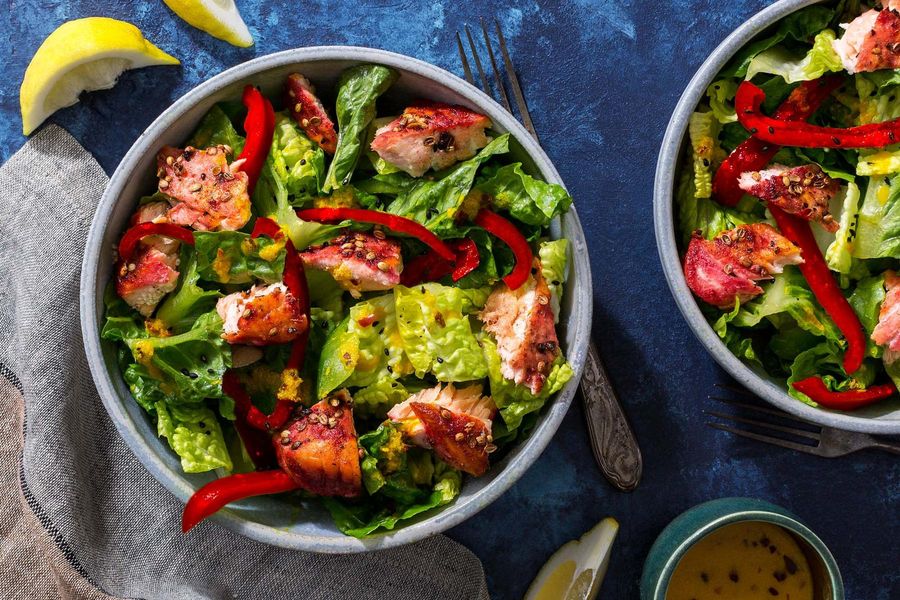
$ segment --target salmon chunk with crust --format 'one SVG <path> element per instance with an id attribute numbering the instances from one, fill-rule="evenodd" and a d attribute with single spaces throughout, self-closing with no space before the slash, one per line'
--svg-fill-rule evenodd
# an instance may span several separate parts
<path id="1" fill-rule="evenodd" d="M 259 346 L 288 343 L 298 338 L 308 327 L 307 317 L 302 311 L 299 301 L 282 282 L 263 286 L 254 286 L 248 291 L 233 293 L 219 299 L 216 308 L 217 312 L 224 322 L 223 338 L 230 344 L 245 344 Z"/>
<path id="2" fill-rule="evenodd" d="M 306 77 L 298 73 L 293 73 L 286 79 L 286 88 L 287 104 L 291 115 L 302 129 L 307 137 L 318 144 L 322 149 L 331 154 L 335 153 L 337 145 L 337 135 L 334 124 L 330 118 L 321 102 L 315 94 L 315 89 Z"/>
<path id="3" fill-rule="evenodd" d="M 305 490 L 320 496 L 358 497 L 362 489 L 359 448 L 353 419 L 352 402 L 345 389 L 307 409 L 299 409 L 293 419 L 273 437 L 277 461 L 281 468 Z"/>
<path id="4" fill-rule="evenodd" d="M 177 287 L 179 273 L 175 268 L 177 264 L 177 255 L 167 254 L 149 245 L 140 244 L 129 262 L 120 261 L 116 279 L 116 291 L 123 300 L 145 317 L 149 317 L 163 298 Z"/>
<path id="5" fill-rule="evenodd" d="M 392 407 L 387 415 L 389 419 L 399 424 L 405 436 L 411 443 L 427 449 L 432 447 L 422 422 L 416 415 L 412 407 L 412 403 L 434 404 L 440 408 L 465 415 L 481 422 L 484 426 L 484 430 L 490 435 L 492 426 L 492 419 L 496 416 L 497 408 L 490 396 L 483 396 L 481 385 L 476 384 L 464 387 L 456 387 L 451 383 L 444 386 L 440 383 L 433 387 L 425 389 L 411 396 L 407 400 Z"/>
<path id="6" fill-rule="evenodd" d="M 494 335 L 501 360 L 501 372 L 503 376 L 519 385 L 526 385 L 535 396 L 541 391 L 554 361 L 560 352 L 551 303 L 551 292 L 543 276 L 539 259 L 535 258 L 531 276 L 527 282 L 516 290 L 511 290 L 504 284 L 499 284 L 489 296 L 480 315 L 484 330 Z"/>
<path id="7" fill-rule="evenodd" d="M 374 232 L 355 232 L 349 231 L 321 245 L 312 246 L 299 254 L 306 268 L 328 271 L 341 286 L 357 298 L 361 292 L 388 290 L 398 285 L 403 267 L 400 243 L 394 239 L 386 238 L 381 230 Z"/>
<path id="8" fill-rule="evenodd" d="M 746 192 L 760 199 L 774 204 L 786 212 L 793 214 L 805 220 L 818 222 L 823 228 L 832 233 L 836 232 L 840 226 L 829 212 L 829 203 L 839 190 L 839 183 L 830 177 L 816 164 L 811 164 L 794 167 L 779 165 L 772 165 L 765 170 L 742 173 L 738 181 L 739 187 Z"/>
<path id="9" fill-rule="evenodd" d="M 401 116 L 378 129 L 370 146 L 382 159 L 415 177 L 419 177 L 430 169 L 440 170 L 473 156 L 490 141 L 484 130 L 492 125 L 488 117 L 460 106 L 421 100 L 406 108 Z"/>
<path id="10" fill-rule="evenodd" d="M 841 38 L 831 43 L 835 51 L 839 56 L 848 73 L 869 72 L 886 69 L 900 69 L 900 0 L 890 0 L 882 11 L 868 10 L 848 24 L 840 25 L 845 31 Z"/>
<path id="11" fill-rule="evenodd" d="M 880 309 L 878 322 L 871 335 L 871 339 L 877 344 L 885 348 L 885 362 L 894 362 L 900 355 L 900 278 L 895 271 L 886 271 L 884 282 L 886 294 Z"/>
<path id="12" fill-rule="evenodd" d="M 800 249 L 771 226 L 764 223 L 754 223 L 741 226 L 721 233 L 712 240 L 706 240 L 697 231 L 692 238 L 685 257 L 684 268 L 686 280 L 690 289 L 703 301 L 723 309 L 733 308 L 736 299 L 742 303 L 764 292 L 755 282 L 770 279 L 773 274 L 781 273 L 785 265 L 795 265 L 803 262 Z"/>
<path id="13" fill-rule="evenodd" d="M 183 149 L 166 146 L 157 155 L 157 174 L 160 178 L 158 185 L 159 191 L 168 197 L 172 205 L 167 214 L 170 222 L 200 230 L 238 230 L 247 223 L 251 215 L 251 205 L 248 189 L 248 177 L 246 173 L 235 170 L 227 163 L 227 156 L 232 150 L 219 144 L 203 150 L 190 147 Z"/>

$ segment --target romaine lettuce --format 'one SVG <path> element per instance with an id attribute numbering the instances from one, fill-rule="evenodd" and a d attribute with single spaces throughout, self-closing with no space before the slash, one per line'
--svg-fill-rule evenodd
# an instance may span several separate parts
<path id="1" fill-rule="evenodd" d="M 530 225 L 547 227 L 552 219 L 566 211 L 572 203 L 572 199 L 563 187 L 537 179 L 523 172 L 521 162 L 500 166 L 485 166 L 474 186 L 491 197 L 495 207 L 506 211 L 517 220 Z"/>
<path id="2" fill-rule="evenodd" d="M 243 137 L 238 134 L 231 120 L 220 105 L 214 105 L 206 114 L 186 144 L 198 148 L 204 148 L 218 144 L 231 146 L 234 158 L 238 156 L 242 150 L 245 141 Z"/>
<path id="3" fill-rule="evenodd" d="M 324 185 L 325 171 L 325 153 L 320 147 L 304 135 L 289 116 L 278 113 L 271 152 L 272 166 L 290 195 L 295 198 L 293 205 L 304 204 L 317 195 Z"/>
<path id="4" fill-rule="evenodd" d="M 560 304 L 562 296 L 563 286 L 567 278 L 567 256 L 568 240 L 564 239 L 541 242 L 539 249 L 539 254 L 542 270 L 542 274 L 551 291 L 551 305 L 553 309 L 554 321 L 558 323 Z"/>
<path id="5" fill-rule="evenodd" d="M 896 176 L 891 180 L 880 177 L 869 178 L 865 195 L 859 212 L 855 240 L 852 251 L 853 257 L 862 259 L 892 257 L 900 257 L 900 176 Z"/>
<path id="6" fill-rule="evenodd" d="M 843 65 L 839 56 L 832 47 L 832 43 L 836 38 L 834 31 L 826 29 L 817 34 L 813 42 L 813 47 L 802 57 L 796 56 L 793 52 L 782 46 L 775 46 L 755 56 L 748 65 L 746 79 L 750 80 L 760 73 L 777 75 L 781 77 L 788 83 L 794 83 L 821 78 L 826 73 L 843 71 Z"/>
<path id="7" fill-rule="evenodd" d="M 176 406 L 160 401 L 155 403 L 158 435 L 167 439 L 171 447 L 180 457 L 182 469 L 187 473 L 200 473 L 220 468 L 230 471 L 233 465 L 216 415 L 206 406 Z"/>
<path id="8" fill-rule="evenodd" d="M 194 236 L 197 259 L 197 271 L 200 279 L 220 283 L 250 283 L 257 279 L 267 283 L 273 283 L 281 280 L 284 267 L 285 254 L 284 241 L 261 236 L 254 239 L 248 234 L 236 231 L 219 231 L 217 232 L 195 232 Z"/>
<path id="9" fill-rule="evenodd" d="M 458 163 L 442 174 L 435 180 L 419 180 L 407 191 L 397 197 L 387 208 L 388 212 L 413 219 L 423 224 L 440 236 L 453 232 L 457 215 L 472 187 L 478 168 L 494 155 L 509 152 L 509 134 L 504 134 L 493 140 L 473 157 L 465 161 Z"/>
<path id="10" fill-rule="evenodd" d="M 397 72 L 383 65 L 358 65 L 343 72 L 339 80 L 336 104 L 337 125 L 339 133 L 336 151 L 328 170 L 323 188 L 326 193 L 349 183 L 361 152 L 367 128 L 375 116 L 375 102 L 398 78 Z"/>
<path id="11" fill-rule="evenodd" d="M 839 219 L 839 228 L 835 235 L 835 240 L 828 246 L 825 256 L 829 268 L 839 273 L 848 274 L 852 267 L 852 258 L 854 242 L 857 231 L 856 225 L 859 212 L 859 202 L 860 194 L 858 186 L 850 181 L 843 193 L 842 207 Z"/>
<path id="12" fill-rule="evenodd" d="M 711 111 L 720 124 L 724 124 L 737 122 L 737 117 L 735 109 L 733 105 L 733 100 L 738 86 L 735 80 L 729 79 L 722 79 L 714 82 L 707 89 L 706 93 L 708 97 Z"/>
<path id="13" fill-rule="evenodd" d="M 712 194 L 712 174 L 716 165 L 725 157 L 718 143 L 719 123 L 712 112 L 696 112 L 691 115 L 689 122 L 689 135 L 692 152 L 692 158 L 694 174 L 694 193 L 696 198 L 710 198 Z"/>
<path id="14" fill-rule="evenodd" d="M 193 327 L 199 316 L 208 312 L 214 308 L 217 300 L 223 296 L 219 291 L 202 289 L 198 284 L 199 276 L 197 252 L 187 245 L 182 245 L 179 265 L 181 270 L 177 287 L 174 291 L 167 296 L 157 311 L 156 318 L 163 323 L 174 333 L 184 333 Z"/>

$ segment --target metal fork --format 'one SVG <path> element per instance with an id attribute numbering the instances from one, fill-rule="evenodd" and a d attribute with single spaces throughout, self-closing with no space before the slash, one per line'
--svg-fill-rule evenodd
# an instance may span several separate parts
<path id="1" fill-rule="evenodd" d="M 710 396 L 710 399 L 741 409 L 775 417 L 787 422 L 801 426 L 791 426 L 714 411 L 702 411 L 707 415 L 752 427 L 752 429 L 738 428 L 716 422 L 707 422 L 707 426 L 743 437 L 822 457 L 831 458 L 843 456 L 865 449 L 872 448 L 884 450 L 896 454 L 900 454 L 900 443 L 879 439 L 864 433 L 846 431 L 824 426 L 817 426 L 776 409 L 717 396 Z M 715 384 L 721 389 L 755 399 L 754 395 L 743 389 L 731 386 Z M 783 434 L 798 439 L 793 441 L 777 434 Z"/>
<path id="2" fill-rule="evenodd" d="M 636 488 L 642 475 L 642 457 L 636 438 L 630 426 L 594 343 L 590 342 L 584 372 L 580 385 L 592 448 L 595 458 L 606 478 L 617 488 L 624 491 L 630 491 Z M 535 140 L 539 141 L 500 26 L 495 18 L 494 24 L 507 79 L 522 123 Z M 504 83 L 504 77 L 498 66 L 487 28 L 483 19 L 480 24 L 498 99 L 512 115 L 513 111 Z M 465 25 L 465 33 L 483 91 L 490 95 L 495 95 L 489 83 L 475 42 L 469 27 Z M 466 80 L 477 87 L 466 53 L 461 34 L 457 32 L 458 48 Z"/>

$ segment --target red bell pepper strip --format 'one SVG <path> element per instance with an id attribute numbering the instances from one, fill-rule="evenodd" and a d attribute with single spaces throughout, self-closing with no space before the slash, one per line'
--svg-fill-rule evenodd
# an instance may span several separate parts
<path id="1" fill-rule="evenodd" d="M 335 207 L 325 207 L 297 210 L 298 217 L 303 220 L 324 223 L 338 223 L 345 220 L 382 225 L 394 232 L 405 234 L 420 240 L 445 260 L 454 261 L 456 256 L 450 247 L 424 226 L 413 220 L 400 216 L 373 210 Z"/>
<path id="2" fill-rule="evenodd" d="M 257 238 L 262 235 L 264 235 L 273 239 L 279 239 L 284 235 L 279 225 L 272 219 L 265 217 L 258 217 L 255 222 L 251 234 L 251 238 Z"/>
<path id="3" fill-rule="evenodd" d="M 270 470 L 230 475 L 208 483 L 194 493 L 185 506 L 182 517 L 182 531 L 186 532 L 228 504 L 245 498 L 262 495 L 281 493 L 297 489 L 299 485 L 283 470 Z"/>
<path id="4" fill-rule="evenodd" d="M 119 255 L 122 260 L 127 262 L 133 255 L 139 241 L 146 237 L 153 235 L 159 235 L 171 238 L 176 239 L 189 245 L 194 245 L 194 238 L 191 230 L 180 226 L 168 223 L 159 223 L 145 222 L 134 226 L 128 229 L 123 235 L 119 243 L 118 250 Z"/>
<path id="5" fill-rule="evenodd" d="M 717 169 L 713 181 L 713 196 L 719 203 L 729 206 L 736 206 L 745 193 L 738 185 L 738 179 L 743 172 L 762 170 L 780 149 L 779 145 L 761 141 L 756 136 L 752 136 L 736 147 Z M 805 82 L 794 89 L 788 97 L 773 113 L 774 118 L 782 120 L 800 120 L 804 121 L 812 116 L 826 98 L 843 83 L 843 77 L 836 75 Z"/>
<path id="6" fill-rule="evenodd" d="M 243 90 L 242 101 L 248 111 L 244 124 L 246 139 L 243 149 L 236 162 L 243 160 L 238 169 L 248 174 L 248 191 L 252 193 L 271 148 L 275 125 L 274 110 L 269 100 L 255 87 L 248 85 Z"/>
<path id="7" fill-rule="evenodd" d="M 808 396 L 814 401 L 827 408 L 847 411 L 857 409 L 884 399 L 896 393 L 897 389 L 893 383 L 875 385 L 863 390 L 852 390 L 841 392 L 836 392 L 829 390 L 821 377 L 813 376 L 791 384 L 796 390 Z"/>
<path id="8" fill-rule="evenodd" d="M 781 233 L 801 249 L 804 262 L 798 266 L 819 303 L 829 315 L 846 338 L 848 346 L 843 359 L 843 368 L 849 374 L 853 374 L 861 365 L 866 351 L 866 336 L 858 316 L 843 295 L 822 254 L 813 235 L 809 222 L 787 213 L 769 202 L 768 207 L 776 222 Z"/>
<path id="9" fill-rule="evenodd" d="M 253 405 L 251 400 L 238 378 L 235 372 L 229 369 L 224 374 L 222 384 L 224 393 L 235 401 L 235 408 L 236 418 L 234 425 L 240 437 L 247 452 L 257 469 L 271 468 L 276 465 L 275 456 L 271 437 L 265 430 L 265 421 L 267 417 Z"/>
<path id="10" fill-rule="evenodd" d="M 868 148 L 883 147 L 900 141 L 900 119 L 846 128 L 823 127 L 809 124 L 801 121 L 786 121 L 764 115 L 760 109 L 765 97 L 765 92 L 757 86 L 745 80 L 738 88 L 735 98 L 735 107 L 739 122 L 753 135 L 762 141 L 787 146 L 814 148 Z"/>
<path id="11" fill-rule="evenodd" d="M 401 277 L 401 284 L 408 287 L 416 285 L 423 282 L 439 280 L 449 274 L 452 275 L 453 281 L 458 281 L 477 268 L 480 263 L 480 257 L 477 246 L 472 239 L 455 239 L 445 242 L 456 252 L 456 262 L 452 263 L 445 260 L 432 251 L 414 258 L 405 265 Z"/>
<path id="12" fill-rule="evenodd" d="M 512 272 L 502 279 L 510 289 L 516 289 L 525 283 L 529 277 L 532 266 L 533 256 L 531 248 L 528 242 L 519 230 L 509 221 L 497 214 L 487 209 L 481 209 L 475 218 L 474 223 L 481 227 L 507 244 L 513 252 L 516 262 Z"/>

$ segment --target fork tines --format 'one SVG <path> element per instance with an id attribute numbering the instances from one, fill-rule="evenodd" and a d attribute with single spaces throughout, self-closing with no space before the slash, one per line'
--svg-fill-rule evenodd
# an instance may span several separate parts
<path id="1" fill-rule="evenodd" d="M 480 23 L 488 58 L 487 62 L 491 68 L 496 89 L 495 95 L 489 82 L 477 47 L 468 25 L 464 26 L 465 34 L 481 85 L 483 91 L 498 98 L 509 112 L 513 112 L 506 89 L 502 72 L 498 65 L 487 27 L 483 19 Z M 506 42 L 499 24 L 495 18 L 494 23 L 498 42 L 510 89 L 523 124 L 530 134 L 537 140 L 537 135 L 507 47 Z M 476 84 L 464 46 L 460 32 L 457 32 L 458 49 L 466 79 L 472 86 Z"/>
<path id="2" fill-rule="evenodd" d="M 819 454 L 818 448 L 821 438 L 821 428 L 813 430 L 800 427 L 783 425 L 770 421 L 744 417 L 716 411 L 703 411 L 707 415 L 750 427 L 746 428 L 734 427 L 716 422 L 707 422 L 708 427 L 728 432 L 743 437 L 811 454 Z M 795 424 L 810 425 L 787 414 L 773 409 L 719 397 L 711 397 L 711 399 L 742 409 L 776 417 Z M 784 438 L 791 435 L 796 441 Z"/>

